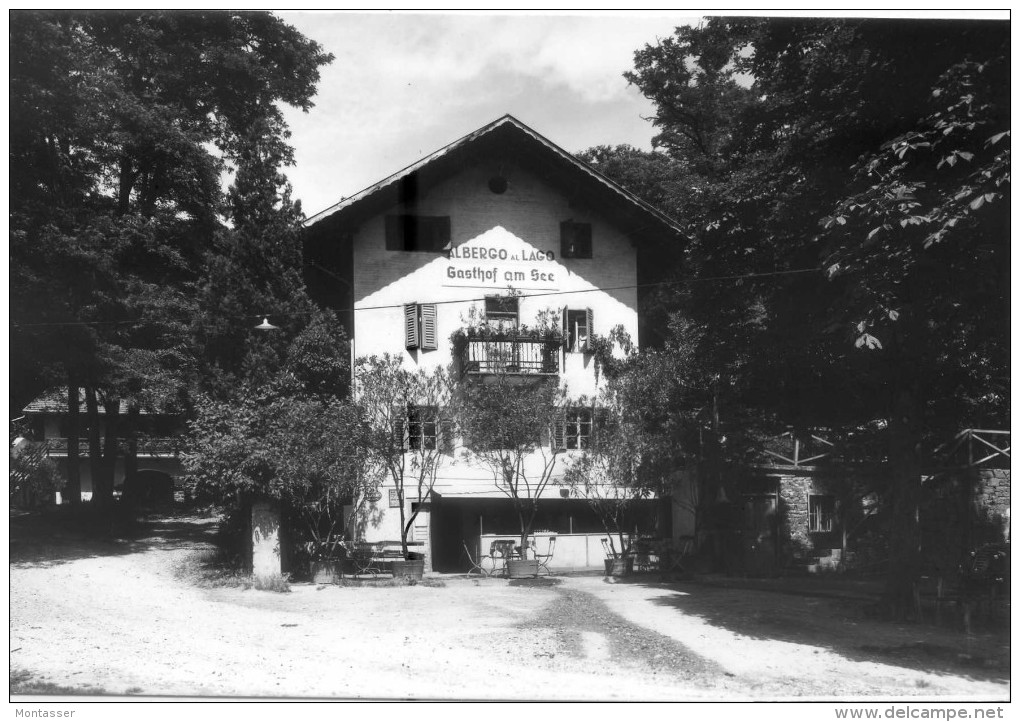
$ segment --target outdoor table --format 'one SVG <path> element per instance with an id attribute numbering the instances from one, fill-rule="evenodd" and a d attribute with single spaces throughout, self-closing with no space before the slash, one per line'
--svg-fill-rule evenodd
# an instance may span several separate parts
<path id="1" fill-rule="evenodd" d="M 490 555 L 494 561 L 499 563 L 501 568 L 501 573 L 506 575 L 509 561 L 517 556 L 516 550 L 517 546 L 517 541 L 513 539 L 498 539 L 493 541 L 490 547 Z"/>

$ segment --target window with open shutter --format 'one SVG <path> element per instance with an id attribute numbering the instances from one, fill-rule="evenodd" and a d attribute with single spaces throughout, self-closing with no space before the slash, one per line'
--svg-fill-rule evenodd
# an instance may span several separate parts
<path id="1" fill-rule="evenodd" d="M 590 308 L 585 308 L 585 336 L 583 340 L 583 351 L 591 351 L 589 341 L 594 333 L 593 310 Z"/>
<path id="2" fill-rule="evenodd" d="M 420 306 L 421 330 L 421 348 L 424 350 L 436 350 L 438 346 L 437 319 L 437 311 L 436 304 L 423 304 Z"/>
<path id="3" fill-rule="evenodd" d="M 564 313 L 564 336 L 566 347 L 569 352 L 579 353 L 589 351 L 588 341 L 590 337 L 593 320 L 593 313 L 591 309 L 579 309 L 575 310 L 567 309 Z"/>
<path id="4" fill-rule="evenodd" d="M 415 349 L 419 348 L 420 342 L 419 323 L 418 319 L 419 315 L 419 305 L 415 303 L 404 304 L 405 345 L 406 349 Z"/>

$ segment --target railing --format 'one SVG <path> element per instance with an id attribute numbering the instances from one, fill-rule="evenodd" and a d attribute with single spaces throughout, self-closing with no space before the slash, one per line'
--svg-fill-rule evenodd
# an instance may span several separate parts
<path id="1" fill-rule="evenodd" d="M 560 343 L 554 339 L 536 339 L 528 337 L 505 337 L 490 339 L 468 339 L 463 352 L 464 372 L 471 374 L 554 375 L 559 373 L 559 357 Z"/>
<path id="2" fill-rule="evenodd" d="M 186 450 L 185 440 L 181 437 L 138 437 L 136 455 L 150 457 L 167 457 L 176 456 Z M 64 456 L 68 453 L 68 438 L 54 437 L 46 440 L 49 455 Z M 118 448 L 121 453 L 127 453 L 129 441 L 125 439 L 118 439 Z M 83 439 L 78 439 L 78 451 L 87 450 L 89 444 Z"/>
<path id="3" fill-rule="evenodd" d="M 797 468 L 839 463 L 848 464 L 878 464 L 886 462 L 886 448 L 885 433 L 883 427 L 862 426 L 842 429 L 818 428 L 799 430 L 789 430 L 768 440 L 763 451 L 767 461 L 772 465 L 787 466 Z"/>
<path id="4" fill-rule="evenodd" d="M 770 439 L 763 451 L 770 463 L 798 467 L 836 462 L 849 463 L 869 462 L 878 463 L 886 461 L 885 449 L 887 442 L 879 431 L 862 429 L 846 431 L 827 429 L 816 429 L 809 432 L 790 431 Z M 1004 430 L 964 429 L 932 452 L 930 461 L 935 469 L 966 468 L 981 466 L 1009 466 L 1011 458 L 1010 432 Z"/>
<path id="5" fill-rule="evenodd" d="M 1009 431 L 1001 430 L 963 429 L 949 442 L 936 449 L 934 455 L 949 466 L 975 467 L 992 461 L 1008 466 L 1011 458 L 1011 435 Z"/>
<path id="6" fill-rule="evenodd" d="M 771 457 L 792 466 L 797 467 L 819 461 L 829 456 L 834 445 L 831 441 L 810 432 L 803 437 L 789 431 L 774 439 L 772 445 L 775 450 L 765 449 L 765 453 Z"/>
<path id="7" fill-rule="evenodd" d="M 46 442 L 26 442 L 17 453 L 17 463 L 12 463 L 10 474 L 12 489 L 25 483 L 44 458 L 48 455 L 49 448 Z"/>

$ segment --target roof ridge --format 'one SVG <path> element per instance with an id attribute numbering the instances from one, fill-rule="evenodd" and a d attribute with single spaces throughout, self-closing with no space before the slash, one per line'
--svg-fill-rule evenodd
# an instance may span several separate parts
<path id="1" fill-rule="evenodd" d="M 482 136 L 509 120 L 523 128 L 528 127 L 508 113 L 495 120 L 472 131 L 407 165 L 393 173 L 347 197 L 342 197 L 340 201 L 312 215 L 303 222 L 306 227 L 329 215 L 341 206 L 348 205 L 360 196 L 370 195 L 369 191 L 381 189 L 391 182 L 412 172 L 423 166 L 436 157 L 440 156 L 450 149 L 458 145 Z"/>
<path id="2" fill-rule="evenodd" d="M 459 138 L 350 196 L 315 214 L 304 221 L 304 226 L 309 227 L 350 206 L 383 190 L 402 178 L 410 175 L 453 150 L 476 140 L 509 123 L 533 140 L 559 156 L 643 211 L 650 214 L 677 234 L 686 236 L 676 221 L 603 174 L 553 142 L 507 112 L 495 120 Z"/>

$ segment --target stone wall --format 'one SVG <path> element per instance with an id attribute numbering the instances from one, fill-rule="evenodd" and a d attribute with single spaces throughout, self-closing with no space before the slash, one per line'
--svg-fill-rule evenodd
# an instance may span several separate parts
<path id="1" fill-rule="evenodd" d="M 956 570 L 968 551 L 985 544 L 1000 543 L 1008 539 L 1008 525 L 1010 502 L 1010 469 L 970 469 L 939 473 L 924 480 L 925 496 L 921 511 L 923 563 L 934 572 L 951 573 Z"/>
<path id="2" fill-rule="evenodd" d="M 861 497 L 863 489 L 881 488 L 880 469 L 810 468 L 760 468 L 757 473 L 758 484 L 744 485 L 742 491 L 753 494 L 774 493 L 778 482 L 779 496 L 779 553 L 781 564 L 789 568 L 807 568 L 811 570 L 834 568 L 842 561 L 868 567 L 887 558 L 885 520 L 878 514 L 865 519 L 866 509 Z M 972 469 L 936 474 L 925 479 L 921 516 L 923 557 L 926 567 L 944 572 L 955 571 L 966 552 L 983 544 L 998 543 L 1008 539 L 1010 508 L 1010 469 Z M 810 499 L 811 495 L 832 495 L 838 504 L 832 532 L 811 532 L 810 527 Z M 849 535 L 845 554 L 840 553 L 843 543 L 841 522 L 846 524 Z M 767 477 L 769 484 L 761 484 Z"/>
<path id="3" fill-rule="evenodd" d="M 1010 469 L 982 469 L 979 474 L 974 492 L 974 506 L 978 513 L 1001 527 L 1004 539 L 1008 538 L 1008 531 L 1010 503 Z"/>
<path id="4" fill-rule="evenodd" d="M 831 567 L 839 562 L 838 550 L 843 542 L 839 523 L 840 513 L 835 514 L 832 531 L 827 532 L 816 532 L 810 530 L 810 496 L 815 495 L 829 495 L 839 502 L 846 496 L 849 488 L 847 474 L 833 475 L 829 473 L 804 470 L 806 471 L 780 475 L 781 555 L 786 564 Z"/>

